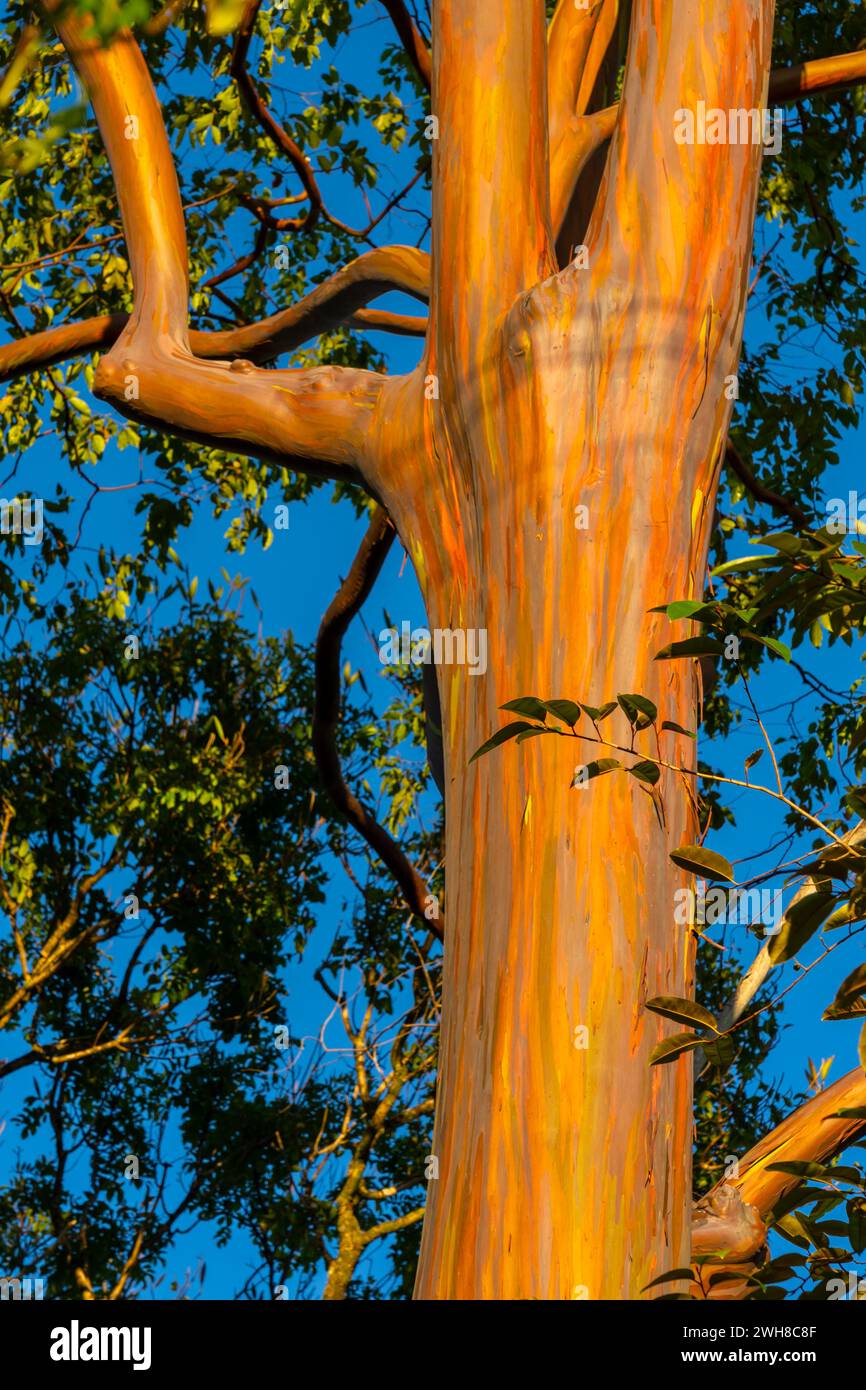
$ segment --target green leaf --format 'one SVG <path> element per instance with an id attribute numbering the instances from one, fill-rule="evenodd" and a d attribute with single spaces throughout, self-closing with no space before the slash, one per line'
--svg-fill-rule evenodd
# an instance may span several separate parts
<path id="1" fill-rule="evenodd" d="M 693 618 L 698 614 L 712 609 L 712 605 L 700 600 L 683 600 L 670 603 L 663 610 L 670 619 L 677 620 Z"/>
<path id="2" fill-rule="evenodd" d="M 650 1055 L 650 1065 L 666 1064 L 674 1061 L 681 1056 L 703 1045 L 704 1039 L 700 1036 L 693 1033 L 683 1032 L 662 1040 L 653 1049 Z"/>
<path id="3" fill-rule="evenodd" d="M 766 568 L 779 564 L 779 555 L 765 555 L 745 557 L 724 563 L 714 568 L 711 572 L 712 577 L 724 577 L 729 574 L 749 572 Z"/>
<path id="4" fill-rule="evenodd" d="M 851 873 L 860 874 L 866 870 L 866 860 L 861 853 L 847 846 L 835 845 L 824 851 L 811 868 L 807 865 L 799 872 L 808 877 L 814 878 L 827 876 L 845 882 Z"/>
<path id="5" fill-rule="evenodd" d="M 772 1210 L 770 1221 L 775 1224 L 790 1211 L 813 1203 L 826 1201 L 827 1193 L 826 1188 L 812 1187 L 804 1187 L 799 1184 L 778 1198 Z"/>
<path id="6" fill-rule="evenodd" d="M 736 1054 L 736 1046 L 733 1037 L 722 1034 L 718 1039 L 714 1039 L 704 1042 L 702 1048 L 704 1055 L 709 1062 L 718 1067 L 725 1068 L 732 1063 Z"/>
<path id="7" fill-rule="evenodd" d="M 724 649 L 722 643 L 716 639 L 706 636 L 697 636 L 669 644 L 655 654 L 654 660 L 669 660 L 683 658 L 693 658 L 705 655 L 717 656 L 723 654 Z"/>
<path id="8" fill-rule="evenodd" d="M 848 1019 L 866 1014 L 866 999 L 862 998 L 866 990 L 866 964 L 862 964 L 852 971 L 841 984 L 831 1005 L 821 1017 L 827 1021 L 836 1021 L 842 1019 Z"/>
<path id="9" fill-rule="evenodd" d="M 499 709 L 517 713 L 526 717 L 536 719 L 543 722 L 546 718 L 547 710 L 545 702 L 533 696 L 527 696 L 514 699 L 502 705 Z"/>
<path id="10" fill-rule="evenodd" d="M 697 739 L 697 734 L 681 726 L 674 721 L 664 720 L 661 725 L 661 729 L 678 733 L 693 739 Z"/>
<path id="11" fill-rule="evenodd" d="M 708 1287 L 712 1288 L 725 1283 L 741 1282 L 743 1278 L 742 1272 L 734 1270 L 726 1270 L 722 1269 L 710 1275 L 708 1281 Z"/>
<path id="12" fill-rule="evenodd" d="M 498 731 L 480 747 L 476 751 L 469 760 L 470 763 L 479 757 L 520 734 L 535 727 L 525 721 L 515 721 L 508 724 Z"/>
<path id="13" fill-rule="evenodd" d="M 670 859 L 678 866 L 712 881 L 721 881 L 736 882 L 733 868 L 724 857 L 717 853 L 696 845 L 686 845 L 669 854 Z"/>
<path id="14" fill-rule="evenodd" d="M 221 36 L 234 31 L 240 23 L 244 8 L 244 0 L 205 0 L 206 26 L 208 34 L 215 36 Z"/>
<path id="15" fill-rule="evenodd" d="M 836 1003 L 842 1004 L 850 1001 L 866 992 L 866 962 L 854 969 L 845 979 L 837 992 Z"/>
<path id="16" fill-rule="evenodd" d="M 866 1000 L 860 999 L 848 1005 L 839 1007 L 834 1004 L 829 1006 L 822 1015 L 822 1021 L 847 1021 L 866 1017 Z"/>
<path id="17" fill-rule="evenodd" d="M 593 722 L 597 724 L 610 715 L 617 707 L 617 701 L 611 701 L 606 703 L 601 707 L 595 707 L 585 704 L 581 704 L 581 708 L 590 718 Z"/>
<path id="18" fill-rule="evenodd" d="M 640 726 L 640 715 L 644 716 L 647 724 L 655 722 L 658 716 L 657 706 L 645 696 L 632 694 L 618 694 L 617 701 L 632 725 Z"/>
<path id="19" fill-rule="evenodd" d="M 647 784 L 654 787 L 658 782 L 660 778 L 660 769 L 654 762 L 644 760 L 626 770 L 639 781 Z"/>
<path id="20" fill-rule="evenodd" d="M 836 901 L 834 893 L 822 889 L 810 894 L 791 905 L 784 915 L 781 931 L 769 941 L 768 954 L 773 964 L 777 965 L 792 959 L 821 926 L 829 915 Z"/>
<path id="21" fill-rule="evenodd" d="M 592 761 L 584 765 L 582 770 L 586 772 L 588 776 L 583 780 L 588 781 L 594 778 L 621 768 L 621 763 L 616 759 L 606 758 Z M 578 785 L 576 773 L 575 778 L 572 782 L 572 786 Z"/>
<path id="22" fill-rule="evenodd" d="M 747 771 L 757 764 L 763 756 L 765 750 L 762 747 L 753 752 L 745 759 L 744 768 Z"/>
<path id="23" fill-rule="evenodd" d="M 833 1166 L 811 1161 L 785 1161 L 767 1165 L 767 1171 L 773 1171 L 804 1178 L 817 1178 L 832 1181 L 859 1182 L 863 1181 L 863 1175 L 858 1169 L 839 1165 Z"/>
<path id="24" fill-rule="evenodd" d="M 555 717 L 571 727 L 575 726 L 581 718 L 581 708 L 579 704 L 565 699 L 554 699 L 545 702 L 546 709 Z"/>
<path id="25" fill-rule="evenodd" d="M 529 739 L 549 733 L 554 731 L 547 729 L 531 728 L 517 735 L 516 742 L 519 744 Z"/>
<path id="26" fill-rule="evenodd" d="M 786 1238 L 802 1249 L 808 1249 L 809 1241 L 805 1234 L 802 1222 L 802 1213 L 791 1211 L 779 1217 L 773 1224 L 777 1229 L 782 1231 Z"/>
<path id="27" fill-rule="evenodd" d="M 763 637 L 751 632 L 744 631 L 741 635 L 747 640 L 755 641 L 766 647 L 781 657 L 787 662 L 791 662 L 791 651 L 785 644 L 775 638 Z"/>
<path id="28" fill-rule="evenodd" d="M 773 548 L 788 556 L 798 556 L 804 548 L 805 543 L 803 539 L 791 533 L 781 533 L 771 533 L 760 537 L 759 543 L 769 544 Z"/>
<path id="29" fill-rule="evenodd" d="M 848 1201 L 846 1205 L 849 1227 L 849 1237 L 852 1248 L 855 1253 L 859 1254 L 866 1250 L 866 1199 L 859 1197 Z"/>
<path id="30" fill-rule="evenodd" d="M 866 721 L 863 721 L 857 728 L 852 735 L 847 745 L 849 753 L 853 753 L 866 742 Z"/>
<path id="31" fill-rule="evenodd" d="M 695 1001 L 675 996 L 657 996 L 647 1001 L 645 1007 L 653 1012 L 685 1024 L 696 1024 L 709 1028 L 716 1034 L 721 1033 L 716 1019 L 711 1012 Z"/>

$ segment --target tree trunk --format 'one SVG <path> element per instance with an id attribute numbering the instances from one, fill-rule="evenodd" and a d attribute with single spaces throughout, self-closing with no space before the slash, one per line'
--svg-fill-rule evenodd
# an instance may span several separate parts
<path id="1" fill-rule="evenodd" d="M 384 394 L 391 419 L 409 420 L 423 381 L 432 397 L 415 411 L 414 432 L 393 427 L 379 488 L 416 565 L 432 628 L 486 629 L 490 660 L 485 676 L 454 665 L 439 670 L 446 757 L 446 933 L 441 1062 L 434 1144 L 439 1176 L 430 1182 L 416 1298 L 634 1298 L 662 1270 L 689 1265 L 692 1076 L 689 1060 L 651 1069 L 648 1055 L 666 1027 L 642 1007 L 655 994 L 691 995 L 693 957 L 686 928 L 674 923 L 675 890 L 684 883 L 668 852 L 695 837 L 694 818 L 683 775 L 663 772 L 656 801 L 623 771 L 571 789 L 575 767 L 611 750 L 549 736 L 496 750 L 469 766 L 470 755 L 508 718 L 498 707 L 517 696 L 562 697 L 598 705 L 622 692 L 648 695 L 664 718 L 695 729 L 697 686 L 691 665 L 652 660 L 673 633 L 652 605 L 702 592 L 708 533 L 730 408 L 725 378 L 735 372 L 741 336 L 760 153 L 758 147 L 680 147 L 674 142 L 674 110 L 703 98 L 709 106 L 760 105 L 768 68 L 772 5 L 756 0 L 733 6 L 727 23 L 695 0 L 679 0 L 663 23 L 650 0 L 637 0 L 623 107 L 589 232 L 589 266 L 551 273 L 549 231 L 531 209 L 547 175 L 526 113 L 544 120 L 537 36 L 543 8 L 507 0 L 495 15 L 472 0 L 439 6 L 433 104 L 442 122 L 434 181 L 434 276 L 428 358 L 420 373 Z M 406 498 L 406 458 L 417 455 L 421 438 L 430 485 Z M 519 230 L 494 190 L 518 182 L 529 222 Z M 694 743 L 663 732 L 661 757 L 694 768 Z M 484 86 L 485 101 L 468 110 L 455 53 Z M 619 711 L 602 727 L 613 743 L 628 743 L 628 722 Z"/>
<path id="2" fill-rule="evenodd" d="M 416 1296 L 444 1298 L 632 1298 L 657 1272 L 689 1263 L 691 1069 L 688 1062 L 651 1070 L 647 1056 L 661 1033 L 660 1020 L 642 1007 L 653 994 L 691 995 L 692 954 L 686 930 L 673 924 L 674 889 L 681 883 L 667 851 L 693 837 L 685 797 L 674 773 L 662 780 L 665 829 L 650 795 L 623 772 L 571 789 L 575 767 L 600 753 L 583 743 L 548 737 L 499 750 L 467 768 L 470 755 L 503 720 L 496 707 L 517 694 L 578 697 L 599 703 L 619 691 L 648 693 L 671 718 L 686 722 L 694 704 L 679 670 L 651 671 L 650 654 L 662 644 L 657 618 L 631 623 L 614 596 L 624 590 L 661 599 L 666 545 L 653 544 L 647 521 L 620 516 L 627 537 L 562 533 L 561 505 L 555 504 L 509 526 L 512 555 L 477 556 L 477 572 L 486 576 L 484 606 L 472 615 L 489 632 L 490 664 L 486 678 L 442 671 L 447 727 L 460 732 L 448 748 L 446 966 L 436 1138 L 439 1177 L 431 1185 Z M 626 716 L 616 715 L 617 741 L 628 742 Z"/>

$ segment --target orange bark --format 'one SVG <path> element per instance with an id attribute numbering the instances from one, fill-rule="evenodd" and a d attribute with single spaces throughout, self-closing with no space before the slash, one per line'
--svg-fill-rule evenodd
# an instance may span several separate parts
<path id="1" fill-rule="evenodd" d="M 135 290 L 134 311 L 113 348 L 99 363 L 93 389 L 124 413 L 230 449 L 260 452 L 331 477 L 355 477 L 365 460 L 367 426 L 384 381 L 377 373 L 328 367 L 295 371 L 263 371 L 247 360 L 206 360 L 193 355 L 188 326 L 188 269 L 184 222 L 175 168 L 157 99 L 139 48 L 129 34 L 122 32 L 108 48 L 88 40 L 79 20 L 66 17 L 57 28 L 92 103 L 115 180 Z"/>
<path id="2" fill-rule="evenodd" d="M 802 1106 L 750 1150 L 740 1164 L 740 1176 L 733 1180 L 744 1201 L 754 1206 L 765 1218 L 780 1199 L 798 1183 L 798 1177 L 770 1170 L 781 1162 L 824 1161 L 866 1133 L 866 1121 L 853 1117 L 838 1117 L 838 1111 L 866 1106 L 866 1075 L 858 1067 Z"/>
<path id="3" fill-rule="evenodd" d="M 598 703 L 623 690 L 649 694 L 669 718 L 693 727 L 696 695 L 690 675 L 652 662 L 664 635 L 650 604 L 701 590 L 708 527 L 728 416 L 723 378 L 736 369 L 759 163 L 757 148 L 678 147 L 672 112 L 703 97 L 709 106 L 760 105 L 769 62 L 772 6 L 758 0 L 731 6 L 636 3 L 623 107 L 588 240 L 590 268 L 552 273 L 545 189 L 544 83 L 526 5 L 507 6 L 495 25 L 479 0 L 451 0 L 434 29 L 434 108 L 441 119 L 434 190 L 433 291 L 427 361 L 416 379 L 388 384 L 379 407 L 393 422 L 376 485 L 409 548 L 427 600 L 430 626 L 486 629 L 491 650 L 484 680 L 456 667 L 439 671 L 446 739 L 448 911 L 441 1065 L 435 1141 L 440 1177 L 430 1185 L 416 1295 L 421 1298 L 636 1297 L 653 1276 L 689 1260 L 691 1067 L 651 1069 L 647 1061 L 660 1027 L 642 1008 L 650 994 L 691 992 L 691 950 L 671 919 L 677 879 L 667 852 L 692 834 L 686 797 L 671 776 L 661 782 L 666 823 L 632 779 L 612 777 L 583 791 L 568 790 L 578 755 L 560 739 L 539 739 L 466 766 L 473 751 L 503 721 L 497 707 L 516 695 L 569 696 Z M 424 490 L 407 496 L 404 461 L 420 433 L 430 469 Z M 514 179 L 528 192 L 528 222 L 517 227 L 510 211 Z M 420 380 L 436 375 L 440 400 L 418 403 Z M 459 72 L 468 62 L 487 99 L 481 106 Z M 502 27 L 516 38 L 510 68 L 501 59 Z M 589 506 L 590 531 L 574 530 L 576 505 Z M 587 1050 L 574 1047 L 578 1027 L 590 1029 Z"/>

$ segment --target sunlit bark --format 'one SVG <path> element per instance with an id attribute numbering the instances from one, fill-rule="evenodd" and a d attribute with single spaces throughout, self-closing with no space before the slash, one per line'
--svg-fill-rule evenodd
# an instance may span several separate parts
<path id="1" fill-rule="evenodd" d="M 471 754 L 503 720 L 497 707 L 518 695 L 567 696 L 599 703 L 622 690 L 649 694 L 667 717 L 693 728 L 696 693 L 691 674 L 652 662 L 665 637 L 650 604 L 699 592 L 729 406 L 723 387 L 739 350 L 759 164 L 756 147 L 678 146 L 673 112 L 702 98 L 719 107 L 761 105 L 769 63 L 772 6 L 764 0 L 730 6 L 636 3 L 623 105 L 588 242 L 589 265 L 549 275 L 548 215 L 533 180 L 547 163 L 543 100 L 526 5 L 502 16 L 519 37 L 522 60 L 506 68 L 488 35 L 489 11 L 479 0 L 434 9 L 434 105 L 441 122 L 434 199 L 432 327 L 425 371 L 440 390 L 403 437 L 395 430 L 377 484 L 415 561 L 433 626 L 485 630 L 490 663 L 483 679 L 462 668 L 439 670 L 446 742 L 448 909 L 441 1071 L 434 1149 L 440 1176 L 431 1184 L 416 1293 L 421 1298 L 634 1297 L 661 1270 L 687 1262 L 690 1244 L 691 1067 L 651 1069 L 647 1060 L 660 1028 L 642 1007 L 648 995 L 691 991 L 691 952 L 672 920 L 676 876 L 667 852 L 693 833 L 687 797 L 672 776 L 661 780 L 662 815 L 636 782 L 614 776 L 581 791 L 568 789 L 580 754 L 562 740 L 538 740 L 467 765 Z M 423 434 L 430 472 L 422 491 L 407 495 L 402 467 L 415 432 Z M 499 237 L 517 182 L 528 191 L 529 225 Z M 387 387 L 381 406 L 409 418 L 407 382 Z M 470 106 L 474 83 L 485 89 L 491 105 Z M 589 530 L 575 529 L 575 507 L 589 508 Z"/>
<path id="2" fill-rule="evenodd" d="M 325 367 L 301 371 L 266 371 L 245 360 L 203 360 L 192 353 L 188 325 L 188 268 L 185 229 L 176 173 L 158 102 L 142 54 L 133 39 L 123 32 L 108 48 L 86 39 L 81 22 L 67 17 L 57 28 L 93 105 L 117 189 L 135 291 L 134 311 L 110 352 L 98 364 L 94 390 L 133 418 L 156 421 L 184 435 L 235 449 L 260 452 L 333 477 L 356 476 L 363 466 L 367 428 L 384 379 L 373 372 Z"/>

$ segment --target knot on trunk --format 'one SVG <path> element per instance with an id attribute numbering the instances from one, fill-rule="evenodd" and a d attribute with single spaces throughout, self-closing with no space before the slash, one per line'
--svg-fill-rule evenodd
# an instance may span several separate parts
<path id="1" fill-rule="evenodd" d="M 693 1209 L 692 1226 L 692 1257 L 713 1255 L 719 1263 L 732 1264 L 744 1261 L 756 1255 L 766 1245 L 767 1229 L 757 1208 L 744 1201 L 738 1189 L 732 1183 L 722 1183 L 698 1202 Z"/>

